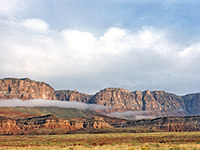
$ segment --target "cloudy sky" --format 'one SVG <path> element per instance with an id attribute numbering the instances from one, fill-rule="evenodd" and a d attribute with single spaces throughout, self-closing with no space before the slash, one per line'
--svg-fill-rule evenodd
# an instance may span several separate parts
<path id="1" fill-rule="evenodd" d="M 79 91 L 92 94 L 106 87 L 120 87 L 131 91 L 138 90 L 163 90 L 181 95 L 188 93 L 200 91 L 200 8 L 200 4 L 199 0 L 115 0 L 11 0 L 0 0 L 0 78 L 11 77 L 27 77 L 39 81 L 44 81 L 48 83 L 56 89 L 76 89 Z"/>

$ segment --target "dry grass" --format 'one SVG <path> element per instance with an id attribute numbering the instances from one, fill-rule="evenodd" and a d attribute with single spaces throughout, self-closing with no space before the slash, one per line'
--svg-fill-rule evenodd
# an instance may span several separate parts
<path id="1" fill-rule="evenodd" d="M 86 149 L 103 150 L 113 150 L 117 149 L 136 150 L 200 150 L 200 132 L 160 132 L 156 133 L 125 133 L 93 134 L 83 134 L 61 135 L 36 135 L 32 136 L 28 135 L 24 136 L 0 136 L 0 149 L 14 149 L 19 150 L 23 149 L 27 150 L 38 149 L 42 149 L 46 150 L 51 149 L 55 149 L 78 150 Z"/>

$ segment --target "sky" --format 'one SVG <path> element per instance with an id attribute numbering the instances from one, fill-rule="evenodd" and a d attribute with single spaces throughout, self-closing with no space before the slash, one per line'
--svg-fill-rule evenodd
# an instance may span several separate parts
<path id="1" fill-rule="evenodd" d="M 162 90 L 180 95 L 191 93 L 200 92 L 200 18 L 200 4 L 199 0 L 107 0 L 25 0 L 0 0 L 0 78 L 10 77 L 21 78 L 29 78 L 38 81 L 43 81 L 48 83 L 56 90 L 76 90 L 86 93 L 93 94 L 105 88 L 110 87 L 123 88 L 132 91 L 138 90 L 142 91 L 147 90 Z"/>

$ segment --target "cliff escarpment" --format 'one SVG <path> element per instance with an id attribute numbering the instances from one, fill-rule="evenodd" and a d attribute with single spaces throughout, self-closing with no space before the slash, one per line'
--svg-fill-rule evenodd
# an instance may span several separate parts
<path id="1" fill-rule="evenodd" d="M 88 102 L 92 96 L 87 94 L 81 93 L 75 90 L 74 91 L 72 90 L 58 90 L 60 91 L 56 91 L 56 96 L 58 100 L 65 101 L 74 101 L 88 103 Z"/>
<path id="2" fill-rule="evenodd" d="M 39 82 L 31 80 L 27 78 L 20 79 L 12 78 L 6 78 L 0 80 L 0 99 L 11 99 L 16 98 L 25 100 L 30 99 L 42 99 L 51 100 L 56 99 L 56 95 L 54 89 L 49 85 L 43 82 Z"/>
<path id="3" fill-rule="evenodd" d="M 70 119 L 70 120 L 62 118 L 59 118 L 53 115 L 43 115 L 45 116 L 40 116 L 28 118 L 22 118 L 16 119 L 5 117 L 0 116 L 0 135 L 20 135 L 24 134 L 28 135 L 35 134 L 63 134 L 69 131 L 82 129 L 89 128 L 95 128 L 93 129 L 100 128 L 109 128 L 113 127 L 106 122 L 105 122 L 103 118 L 99 117 L 93 117 L 89 119 Z"/>
<path id="4" fill-rule="evenodd" d="M 119 88 L 106 88 L 97 93 L 92 97 L 91 98 L 88 103 L 93 104 L 98 104 L 106 106 L 110 106 L 112 107 L 111 112 L 122 112 L 126 110 L 135 111 L 146 111 L 151 115 L 159 116 L 184 115 L 188 115 L 199 114 L 200 112 L 199 105 L 200 107 L 200 98 L 199 93 L 186 95 L 187 96 L 180 96 L 162 91 L 149 91 L 147 90 L 142 92 L 138 91 L 136 91 L 130 92 L 130 91 Z"/>
<path id="5" fill-rule="evenodd" d="M 121 124 L 122 123 L 116 124 L 114 125 L 117 127 L 127 127 L 144 128 L 148 128 L 154 130 L 170 131 L 174 132 L 191 131 L 200 131 L 200 117 L 198 114 L 197 116 L 193 116 L 177 117 L 163 117 L 152 119 L 147 119 L 135 121 L 131 121 Z"/>
<path id="6" fill-rule="evenodd" d="M 91 104 L 97 104 L 111 107 L 112 108 L 104 111 L 106 113 L 113 112 L 136 111 L 143 111 L 148 112 L 148 116 L 172 116 L 195 115 L 200 114 L 200 93 L 189 94 L 184 96 L 178 96 L 174 94 L 168 93 L 164 91 L 135 91 L 131 92 L 127 90 L 119 88 L 107 88 L 100 91 L 93 95 L 90 95 L 78 92 L 79 91 L 65 90 L 55 91 L 51 86 L 43 82 L 39 82 L 31 80 L 27 78 L 22 79 L 10 78 L 0 79 L 0 99 L 12 99 L 14 98 L 26 100 L 31 99 L 62 100 L 60 101 L 74 101 L 86 103 Z"/>

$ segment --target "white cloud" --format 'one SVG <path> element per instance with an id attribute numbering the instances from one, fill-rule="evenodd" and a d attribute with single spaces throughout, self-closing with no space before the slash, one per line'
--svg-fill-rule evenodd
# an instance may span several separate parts
<path id="1" fill-rule="evenodd" d="M 198 57 L 200 54 L 200 42 L 196 43 L 192 43 L 194 44 L 190 45 L 184 49 L 184 50 L 179 52 L 180 57 Z"/>
<path id="2" fill-rule="evenodd" d="M 133 89 L 157 89 L 168 90 L 177 92 L 186 90 L 189 78 L 194 78 L 192 86 L 197 87 L 196 76 L 200 74 L 198 67 L 196 64 L 200 56 L 199 49 L 200 42 L 193 43 L 184 47 L 172 41 L 168 37 L 168 31 L 156 29 L 152 27 L 144 27 L 134 33 L 126 29 L 113 27 L 110 28 L 99 37 L 95 37 L 92 33 L 79 31 L 74 29 L 66 29 L 61 32 L 50 30 L 48 24 L 43 20 L 35 18 L 31 18 L 23 21 L 10 20 L 0 20 L 0 51 L 1 57 L 0 64 L 0 77 L 12 76 L 17 77 L 28 77 L 54 83 L 55 88 L 61 88 L 76 89 L 84 91 L 96 91 L 103 87 L 112 86 Z"/>
<path id="3" fill-rule="evenodd" d="M 20 24 L 22 24 L 20 25 L 30 30 L 41 32 L 46 32 L 47 31 L 49 27 L 47 23 L 43 20 L 39 19 L 27 19 L 20 23 Z"/>
<path id="4" fill-rule="evenodd" d="M 148 110 L 147 110 L 145 111 L 129 111 L 121 112 L 117 112 L 106 114 L 105 115 L 112 117 L 121 118 L 131 120 L 136 120 L 145 119 L 152 118 L 156 117 L 151 114 L 153 112 Z"/>
<path id="5" fill-rule="evenodd" d="M 3 15 L 3 16 L 12 15 L 17 12 L 22 10 L 25 9 L 26 5 L 25 0 L 0 0 L 0 16 Z"/>
<path id="6" fill-rule="evenodd" d="M 96 40 L 96 39 L 91 33 L 78 31 L 79 30 L 71 30 L 70 29 L 62 31 L 62 33 L 69 49 L 70 50 L 75 51 L 77 55 L 79 54 L 84 55 L 88 55 L 91 51 L 91 50 L 93 47 L 93 45 Z"/>
<path id="7" fill-rule="evenodd" d="M 94 104 L 89 104 L 77 102 L 73 101 L 73 102 L 66 101 L 50 100 L 37 99 L 25 100 L 26 101 L 19 99 L 10 99 L 6 100 L 2 99 L 0 101 L 0 106 L 3 107 L 52 107 L 69 108 L 74 108 L 90 110 L 103 110 L 108 109 L 110 108 L 105 106 Z"/>

